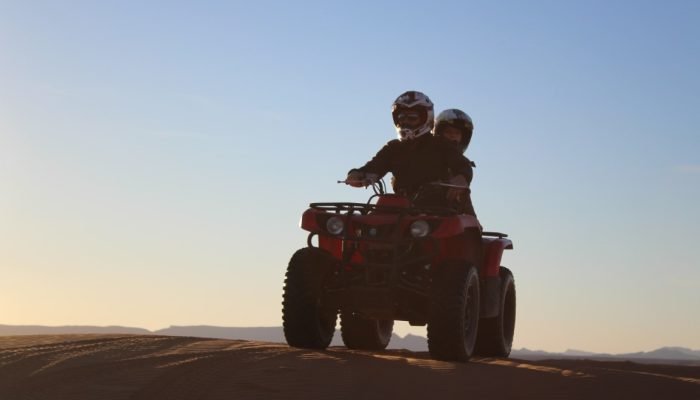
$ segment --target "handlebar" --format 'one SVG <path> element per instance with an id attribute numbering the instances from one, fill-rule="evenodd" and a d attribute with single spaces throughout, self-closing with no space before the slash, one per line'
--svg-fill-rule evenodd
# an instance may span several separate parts
<path id="1" fill-rule="evenodd" d="M 366 178 L 361 180 L 337 180 L 337 183 L 344 183 L 351 186 L 356 187 L 365 187 L 371 186 L 376 195 L 385 194 L 385 186 L 384 182 L 380 179 L 368 179 Z"/>
<path id="2" fill-rule="evenodd" d="M 376 181 L 369 179 L 362 180 L 337 180 L 337 183 L 344 183 L 348 185 L 352 185 L 356 184 L 362 186 L 368 186 L 375 183 Z M 438 186 L 452 188 L 453 188 L 466 190 L 470 188 L 468 186 L 458 185 L 440 182 L 431 182 L 426 185 Z"/>

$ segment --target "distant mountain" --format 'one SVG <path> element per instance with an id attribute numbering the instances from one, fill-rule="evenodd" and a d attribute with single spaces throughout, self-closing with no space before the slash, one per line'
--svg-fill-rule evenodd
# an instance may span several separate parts
<path id="1" fill-rule="evenodd" d="M 700 360 L 700 351 L 679 347 L 664 347 L 648 352 L 642 352 L 622 354 L 618 355 L 618 357 L 622 357 L 630 359 L 648 359 L 671 360 L 679 360 L 684 359 Z"/>
<path id="2" fill-rule="evenodd" d="M 426 338 L 418 335 L 408 334 L 402 338 L 394 334 L 389 344 L 388 348 L 393 349 L 404 349 L 413 351 L 424 352 L 428 352 L 427 342 Z"/>
<path id="3" fill-rule="evenodd" d="M 653 351 L 621 354 L 596 353 L 577 350 L 568 350 L 563 353 L 548 352 L 539 350 L 519 349 L 513 349 L 511 353 L 511 358 L 519 358 L 529 360 L 560 359 L 586 359 L 606 361 L 620 361 L 653 362 L 682 361 L 694 365 L 700 365 L 700 351 L 679 347 L 665 347 Z"/>
<path id="4" fill-rule="evenodd" d="M 152 332 L 159 335 L 200 337 L 241 340 L 252 340 L 274 342 L 285 342 L 282 327 L 227 327 L 207 326 L 173 326 Z"/>
<path id="5" fill-rule="evenodd" d="M 607 354 L 596 353 L 578 350 L 573 350 L 569 349 L 562 353 L 553 352 L 549 352 L 541 350 L 532 350 L 525 348 L 520 349 L 512 349 L 510 357 L 529 360 L 560 359 L 564 358 L 575 359 L 592 359 L 609 358 L 614 356 Z"/>
<path id="6" fill-rule="evenodd" d="M 567 356 L 575 356 L 573 357 L 580 356 L 589 356 L 594 355 L 597 353 L 572 349 L 567 349 L 564 353 L 560 353 Z"/>
<path id="7" fill-rule="evenodd" d="M 254 340 L 271 342 L 286 343 L 282 327 L 263 327 L 241 328 L 233 328 L 210 326 L 173 326 L 152 332 L 159 335 L 184 336 L 244 340 Z M 408 334 L 404 338 L 394 334 L 389 344 L 388 348 L 393 349 L 405 349 L 413 351 L 427 351 L 427 345 L 426 338 L 420 336 Z M 343 346 L 340 331 L 336 332 L 330 346 Z"/>
<path id="8" fill-rule="evenodd" d="M 139 328 L 115 326 L 100 327 L 96 326 L 63 326 L 53 327 L 28 325 L 24 326 L 0 325 L 0 336 L 19 335 L 92 334 L 123 334 L 183 336 L 240 340 L 249 340 L 264 341 L 276 343 L 285 343 L 282 327 L 242 327 L 192 326 L 174 326 L 154 331 Z M 513 349 L 510 357 L 528 360 L 563 359 L 622 360 L 641 362 L 667 362 L 672 361 L 683 362 L 695 365 L 700 365 L 700 351 L 681 347 L 664 347 L 652 351 L 621 354 L 605 354 L 569 349 L 562 353 L 557 353 L 524 348 L 520 349 Z M 404 349 L 412 351 L 423 352 L 427 351 L 427 341 L 425 337 L 409 334 L 404 337 L 394 334 L 388 348 L 393 349 Z M 330 346 L 343 346 L 340 332 L 337 331 Z"/>
<path id="9" fill-rule="evenodd" d="M 532 350 L 525 348 L 520 349 L 512 349 L 511 355 L 518 358 L 524 358 L 526 359 L 536 357 L 551 357 L 554 353 L 550 353 L 545 351 L 539 350 Z"/>
<path id="10" fill-rule="evenodd" d="M 59 326 L 55 327 L 28 325 L 0 325 L 0 336 L 21 335 L 46 335 L 69 334 L 151 334 L 151 332 L 145 329 L 139 328 L 115 326 L 108 326 L 104 327 L 94 326 Z"/>

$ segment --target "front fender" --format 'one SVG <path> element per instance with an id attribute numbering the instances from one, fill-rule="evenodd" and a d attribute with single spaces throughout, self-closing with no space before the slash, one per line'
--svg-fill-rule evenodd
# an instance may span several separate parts
<path id="1" fill-rule="evenodd" d="M 299 224 L 301 228 L 307 231 L 315 233 L 319 233 L 321 230 L 318 224 L 316 216 L 317 212 L 313 209 L 309 208 L 303 213 Z"/>

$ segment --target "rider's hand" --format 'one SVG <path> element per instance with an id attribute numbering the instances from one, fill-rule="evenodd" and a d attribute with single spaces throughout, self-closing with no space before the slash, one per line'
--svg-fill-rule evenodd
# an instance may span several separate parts
<path id="1" fill-rule="evenodd" d="M 447 199 L 450 201 L 459 201 L 461 197 L 465 192 L 468 188 L 469 183 L 466 178 L 462 175 L 456 175 L 450 179 L 450 184 L 464 187 L 464 189 L 458 188 L 450 188 L 447 193 Z"/>
<path id="2" fill-rule="evenodd" d="M 364 182 L 365 177 L 365 173 L 361 171 L 355 170 L 351 170 L 348 174 L 346 178 L 346 184 L 350 185 L 354 187 L 361 187 L 365 186 L 363 180 Z"/>

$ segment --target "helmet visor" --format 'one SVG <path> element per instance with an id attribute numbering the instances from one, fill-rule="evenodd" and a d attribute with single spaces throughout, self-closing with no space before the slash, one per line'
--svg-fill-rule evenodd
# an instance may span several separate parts
<path id="1" fill-rule="evenodd" d="M 401 128 L 414 129 L 419 127 L 425 124 L 427 118 L 427 114 L 425 110 L 417 108 L 410 108 L 406 109 L 401 109 L 397 110 L 394 114 L 394 121 L 395 125 Z"/>

